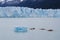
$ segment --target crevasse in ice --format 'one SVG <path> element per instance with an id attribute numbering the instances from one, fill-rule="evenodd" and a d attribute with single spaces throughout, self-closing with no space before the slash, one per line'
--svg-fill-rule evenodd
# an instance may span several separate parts
<path id="1" fill-rule="evenodd" d="M 0 7 L 0 18 L 43 18 L 48 17 L 46 18 L 51 17 L 60 17 L 60 9 L 36 9 L 24 7 Z"/>

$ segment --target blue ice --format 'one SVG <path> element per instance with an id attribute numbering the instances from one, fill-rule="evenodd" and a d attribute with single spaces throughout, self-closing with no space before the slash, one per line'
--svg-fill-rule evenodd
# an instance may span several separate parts
<path id="1" fill-rule="evenodd" d="M 0 18 L 46 18 L 44 17 L 48 18 L 52 17 L 53 18 L 60 18 L 60 9 L 36 9 L 24 7 L 0 7 Z"/>
<path id="2" fill-rule="evenodd" d="M 24 33 L 27 32 L 27 28 L 25 27 L 15 27 L 15 32 L 23 33 L 22 32 Z"/>

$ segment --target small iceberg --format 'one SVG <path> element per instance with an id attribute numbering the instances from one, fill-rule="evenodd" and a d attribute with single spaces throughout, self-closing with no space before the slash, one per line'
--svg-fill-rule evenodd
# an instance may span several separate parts
<path id="1" fill-rule="evenodd" d="M 27 32 L 27 27 L 15 27 L 15 32 L 23 33 Z"/>

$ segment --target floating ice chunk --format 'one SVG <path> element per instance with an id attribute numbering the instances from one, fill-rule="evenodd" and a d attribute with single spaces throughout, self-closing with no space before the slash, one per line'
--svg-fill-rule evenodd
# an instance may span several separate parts
<path id="1" fill-rule="evenodd" d="M 28 27 L 16 27 L 15 30 L 15 32 L 18 32 L 23 33 L 28 31 L 27 28 Z"/>

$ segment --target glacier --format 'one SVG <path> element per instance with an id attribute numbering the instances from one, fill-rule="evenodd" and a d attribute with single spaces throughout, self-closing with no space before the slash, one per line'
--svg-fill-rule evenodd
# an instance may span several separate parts
<path id="1" fill-rule="evenodd" d="M 40 9 L 42 8 L 38 9 L 39 8 L 35 9 L 26 7 L 0 7 L 0 18 L 60 18 L 60 9 Z"/>

